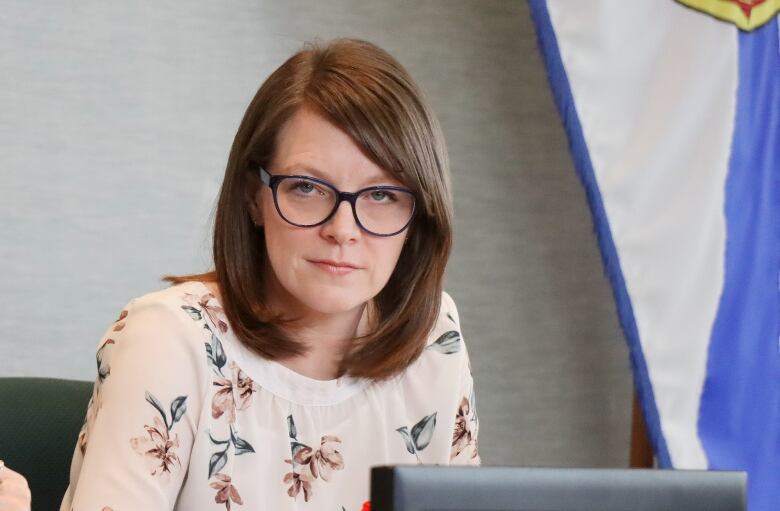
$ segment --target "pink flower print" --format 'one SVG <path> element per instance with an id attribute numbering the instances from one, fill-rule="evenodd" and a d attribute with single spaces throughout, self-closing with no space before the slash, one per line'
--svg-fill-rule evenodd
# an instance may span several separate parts
<path id="1" fill-rule="evenodd" d="M 472 431 L 469 418 L 470 408 L 470 404 L 467 398 L 463 397 L 458 411 L 456 417 L 452 440 L 450 459 L 453 459 L 469 447 L 473 447 L 471 458 L 476 458 L 478 455 L 475 436 Z"/>
<path id="2" fill-rule="evenodd" d="M 285 474 L 283 481 L 286 484 L 291 484 L 287 492 L 289 496 L 295 498 L 303 489 L 304 501 L 308 502 L 312 492 L 311 479 L 308 474 L 298 473 L 294 471 Z M 290 459 L 286 461 L 291 463 Z"/>
<path id="3" fill-rule="evenodd" d="M 235 486 L 231 482 L 231 477 L 222 473 L 218 473 L 214 476 L 217 480 L 210 483 L 211 487 L 217 490 L 215 501 L 218 504 L 225 504 L 227 511 L 230 511 L 232 502 L 243 506 L 243 502 Z"/>
<path id="4" fill-rule="evenodd" d="M 113 328 L 113 331 L 120 331 L 124 328 L 125 324 L 123 320 L 128 316 L 128 311 L 126 310 L 122 310 L 118 318 L 115 322 L 115 324 Z"/>
<path id="5" fill-rule="evenodd" d="M 186 292 L 183 299 L 190 305 L 199 307 L 203 313 L 207 316 L 212 324 L 222 333 L 226 333 L 228 329 L 227 323 L 223 308 L 219 304 L 215 296 L 211 293 L 204 294 L 199 297 Z"/>
<path id="6" fill-rule="evenodd" d="M 144 425 L 148 437 L 137 437 L 130 440 L 131 447 L 139 454 L 145 457 L 152 476 L 160 476 L 167 480 L 175 465 L 181 466 L 181 462 L 174 449 L 179 448 L 178 437 L 175 433 L 172 438 L 169 435 L 168 428 L 156 415 L 153 421 L 153 425 Z"/>
<path id="7" fill-rule="evenodd" d="M 246 409 L 251 404 L 252 394 L 256 391 L 253 380 L 247 376 L 234 362 L 230 362 L 231 375 L 230 379 L 224 377 L 214 379 L 213 384 L 217 389 L 212 400 L 212 418 L 217 419 L 224 414 L 231 425 L 236 421 L 236 411 Z"/>
<path id="8" fill-rule="evenodd" d="M 77 444 L 79 448 L 82 455 L 85 455 L 88 441 L 88 426 L 86 422 L 85 422 L 80 431 L 77 440 Z"/>
<path id="9" fill-rule="evenodd" d="M 253 380 L 246 375 L 233 361 L 229 365 L 231 370 L 235 387 L 237 391 L 239 404 L 238 409 L 242 410 L 246 408 L 251 404 L 252 394 L 256 391 Z"/>
<path id="10" fill-rule="evenodd" d="M 213 294 L 209 293 L 200 298 L 199 304 L 205 312 L 211 321 L 218 329 L 221 333 L 226 333 L 228 329 L 227 323 L 224 318 L 225 318 L 223 310 L 221 306 L 217 305 L 216 299 Z"/>
<path id="11" fill-rule="evenodd" d="M 321 445 L 319 449 L 313 451 L 310 447 L 305 447 L 297 452 L 295 458 L 295 462 L 300 465 L 308 465 L 310 472 L 314 479 L 319 477 L 325 481 L 329 481 L 333 470 L 342 470 L 344 467 L 344 462 L 342 454 L 337 449 L 337 444 L 342 443 L 338 437 L 328 435 L 321 438 Z"/>
<path id="12" fill-rule="evenodd" d="M 287 417 L 289 435 L 291 443 L 292 458 L 284 461 L 292 466 L 291 472 L 286 473 L 283 480 L 285 484 L 291 484 L 287 493 L 294 498 L 300 493 L 302 488 L 304 492 L 304 500 L 308 501 L 312 491 L 312 483 L 318 478 L 328 482 L 333 470 L 342 470 L 344 466 L 344 460 L 342 454 L 337 450 L 341 441 L 338 437 L 331 435 L 321 436 L 320 449 L 314 449 L 298 441 L 298 434 L 292 414 Z"/>
<path id="13" fill-rule="evenodd" d="M 213 385 L 218 389 L 215 393 L 212 400 L 212 418 L 217 419 L 225 413 L 229 423 L 235 423 L 236 413 L 235 401 L 233 391 L 233 384 L 231 380 L 226 378 L 218 378 L 213 380 Z"/>
<path id="14" fill-rule="evenodd" d="M 83 456 L 86 452 L 89 436 L 89 429 L 92 425 L 102 404 L 100 397 L 99 389 L 98 387 L 98 392 L 94 399 L 91 399 L 88 405 L 86 419 L 79 433 L 77 443 Z"/>

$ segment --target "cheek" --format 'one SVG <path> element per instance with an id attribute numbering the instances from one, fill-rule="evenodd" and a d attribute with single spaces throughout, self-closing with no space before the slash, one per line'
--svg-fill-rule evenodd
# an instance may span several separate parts
<path id="1" fill-rule="evenodd" d="M 260 208 L 267 249 L 274 252 L 288 252 L 292 251 L 298 246 L 296 236 L 301 230 L 292 226 L 283 220 L 276 211 L 270 192 L 263 194 Z"/>
<path id="2" fill-rule="evenodd" d="M 265 186 L 263 186 L 256 195 L 256 204 L 260 211 L 263 224 L 277 220 L 275 219 L 281 220 L 277 214 L 273 200 L 272 192 Z"/>
<path id="3" fill-rule="evenodd" d="M 404 237 L 400 235 L 396 237 L 379 240 L 375 247 L 373 247 L 374 273 L 376 280 L 381 282 L 383 288 L 396 266 L 404 245 Z"/>
<path id="4" fill-rule="evenodd" d="M 289 226 L 280 219 L 278 220 L 271 220 L 266 223 L 264 228 L 265 242 L 267 255 L 271 262 L 273 270 L 280 276 L 290 272 L 299 264 L 299 256 L 302 256 L 306 246 L 310 243 L 302 236 L 300 232 Z"/>
<path id="5" fill-rule="evenodd" d="M 295 256 L 306 244 L 306 240 L 302 238 L 306 233 L 302 230 L 288 224 L 277 214 L 271 198 L 270 204 L 266 199 L 262 205 L 262 219 L 267 255 L 271 263 L 271 268 L 278 277 L 284 279 L 293 269 L 297 260 Z"/>

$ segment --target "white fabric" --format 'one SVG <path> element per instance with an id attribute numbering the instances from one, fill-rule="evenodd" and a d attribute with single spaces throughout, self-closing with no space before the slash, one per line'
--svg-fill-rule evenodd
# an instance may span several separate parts
<path id="1" fill-rule="evenodd" d="M 710 331 L 716 314 L 724 276 L 725 222 L 723 211 L 712 204 L 723 204 L 735 105 L 737 66 L 737 39 L 734 27 L 666 0 L 594 0 L 590 1 L 548 0 L 548 8 L 581 123 L 633 309 L 663 432 L 675 468 L 706 468 L 707 461 L 696 431 L 699 401 L 704 380 Z M 698 303 L 695 309 L 680 307 L 684 303 Z"/>
<path id="2" fill-rule="evenodd" d="M 369 474 L 371 466 L 387 464 L 434 463 L 478 464 L 476 416 L 471 375 L 465 346 L 460 338 L 457 311 L 451 298 L 444 293 L 442 311 L 425 352 L 400 375 L 381 383 L 349 378 L 326 381 L 313 380 L 248 351 L 234 336 L 217 301 L 201 283 L 190 282 L 133 300 L 100 342 L 98 353 L 99 376 L 71 468 L 71 482 L 61 507 L 62 511 L 199 510 L 231 509 L 224 500 L 230 496 L 233 509 L 359 511 L 369 496 Z M 307 496 L 302 488 L 291 497 L 293 449 L 300 457 L 294 471 L 311 485 Z M 210 464 L 225 450 L 225 461 L 210 472 Z M 419 440 L 410 449 L 400 428 Z M 295 421 L 295 440 L 291 439 L 289 416 Z M 413 431 L 419 422 L 428 427 Z M 300 461 L 308 451 L 310 462 Z M 436 413 L 435 420 L 421 420 Z"/>

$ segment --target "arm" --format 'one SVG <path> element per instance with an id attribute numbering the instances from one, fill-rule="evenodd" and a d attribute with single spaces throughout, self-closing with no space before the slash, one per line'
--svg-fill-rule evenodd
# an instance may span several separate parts
<path id="1" fill-rule="evenodd" d="M 0 460 L 0 510 L 7 511 L 29 511 L 31 504 L 31 494 L 26 479 L 22 476 L 7 467 Z"/>
<path id="2" fill-rule="evenodd" d="M 455 424 L 453 435 L 450 464 L 475 465 L 481 465 L 481 460 L 478 450 L 479 419 L 477 413 L 473 381 L 467 352 L 465 356 L 466 365 L 462 379 L 458 409 L 455 414 Z"/>
<path id="3" fill-rule="evenodd" d="M 153 511 L 173 509 L 187 469 L 206 386 L 204 372 L 205 361 L 200 329 L 194 328 L 184 312 L 158 299 L 143 298 L 131 303 L 101 341 L 97 354 L 98 375 L 87 415 L 87 421 L 78 441 L 71 470 L 71 482 L 61 508 L 76 511 L 110 508 L 116 511 L 138 509 Z"/>
<path id="4" fill-rule="evenodd" d="M 463 465 L 480 465 L 481 461 L 478 451 L 478 443 L 479 421 L 476 408 L 476 402 L 474 390 L 474 382 L 468 352 L 464 343 L 461 338 L 462 347 L 459 354 L 461 358 L 460 380 L 458 388 L 457 401 L 457 409 L 454 413 L 454 425 L 450 460 L 450 464 Z M 457 309 L 451 297 L 445 293 L 443 297 L 443 306 L 457 326 L 459 333 L 461 330 Z"/>

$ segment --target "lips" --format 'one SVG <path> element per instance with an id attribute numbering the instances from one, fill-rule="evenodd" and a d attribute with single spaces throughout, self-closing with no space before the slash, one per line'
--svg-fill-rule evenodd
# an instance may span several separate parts
<path id="1" fill-rule="evenodd" d="M 311 263 L 318 268 L 332 275 L 340 276 L 349 274 L 361 268 L 355 264 L 343 261 L 323 260 L 310 260 Z"/>
<path id="2" fill-rule="evenodd" d="M 358 265 L 351 263 L 342 261 L 326 260 L 311 260 L 312 263 L 326 265 L 339 268 L 361 269 Z"/>

